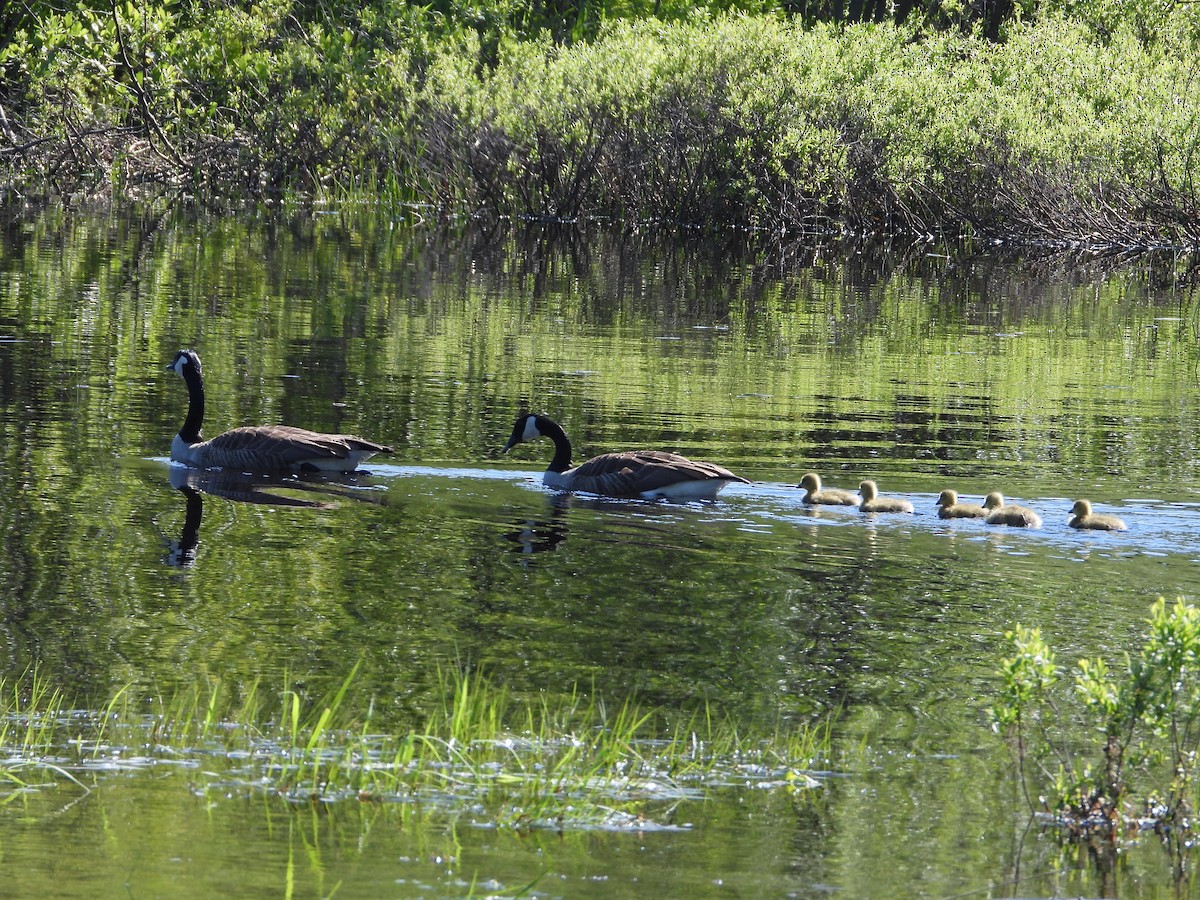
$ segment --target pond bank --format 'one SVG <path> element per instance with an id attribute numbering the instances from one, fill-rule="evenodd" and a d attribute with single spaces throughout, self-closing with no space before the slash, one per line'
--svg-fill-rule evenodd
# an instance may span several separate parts
<path id="1" fill-rule="evenodd" d="M 1193 176 L 1200 140 L 1189 21 L 1149 39 L 1124 24 L 1102 34 L 1079 22 L 1052 18 L 1008 28 L 1005 42 L 889 25 L 804 27 L 772 17 L 731 17 L 672 23 L 649 21 L 612 25 L 593 41 L 564 46 L 538 39 L 504 39 L 491 55 L 473 32 L 420 43 L 412 32 L 348 21 L 344 34 L 328 23 L 297 31 L 284 12 L 239 16 L 227 8 L 194 20 L 169 6 L 125 22 L 117 13 L 94 12 L 47 21 L 38 37 L 54 53 L 22 62 L 27 96 L 5 98 L 9 125 L 0 139 L 0 188 L 13 197 L 37 190 L 117 196 L 163 187 L 194 198 L 371 197 L 427 203 L 440 210 L 568 221 L 598 217 L 631 225 L 755 228 L 778 233 L 838 232 L 970 235 L 1123 247 L 1200 246 L 1200 194 Z M 121 82 L 129 59 L 114 41 L 139 49 L 135 87 Z M 235 59 L 205 51 L 232 42 L 245 51 Z"/>

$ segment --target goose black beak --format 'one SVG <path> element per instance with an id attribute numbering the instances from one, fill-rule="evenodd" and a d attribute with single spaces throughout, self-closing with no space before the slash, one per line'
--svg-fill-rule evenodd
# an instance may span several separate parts
<path id="1" fill-rule="evenodd" d="M 518 420 L 518 423 L 515 425 L 508 441 L 503 449 L 502 454 L 506 454 L 515 446 L 523 442 L 524 439 L 522 427 L 522 420 Z"/>

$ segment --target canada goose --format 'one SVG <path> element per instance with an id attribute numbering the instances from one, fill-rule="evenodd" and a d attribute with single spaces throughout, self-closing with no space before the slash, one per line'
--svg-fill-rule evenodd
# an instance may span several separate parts
<path id="1" fill-rule="evenodd" d="M 168 368 L 183 378 L 188 387 L 189 403 L 187 417 L 171 444 L 171 459 L 194 467 L 231 469 L 258 472 L 299 472 L 304 471 L 349 472 L 374 454 L 392 452 L 392 448 L 349 435 L 327 434 L 284 425 L 241 427 L 227 431 L 208 441 L 203 440 L 201 432 L 205 408 L 205 397 L 200 359 L 193 350 L 180 350 Z"/>
<path id="2" fill-rule="evenodd" d="M 694 461 L 673 453 L 645 450 L 602 454 L 571 468 L 572 446 L 563 428 L 547 416 L 524 413 L 516 418 L 511 437 L 502 452 L 506 453 L 519 443 L 546 436 L 554 442 L 555 454 L 543 477 L 545 486 L 565 491 L 581 491 L 623 498 L 714 499 L 717 493 L 732 482 L 751 483 L 747 480 L 718 465 Z"/>
<path id="3" fill-rule="evenodd" d="M 1111 515 L 1093 513 L 1090 502 L 1085 499 L 1079 499 L 1074 502 L 1068 524 L 1071 528 L 1085 529 L 1123 531 L 1128 529 L 1126 523 L 1118 517 Z"/>
<path id="4" fill-rule="evenodd" d="M 991 492 L 986 496 L 984 505 L 988 512 L 986 519 L 987 524 L 1037 528 L 1042 526 L 1042 519 L 1036 512 L 1023 506 L 1006 504 L 1002 494 L 998 492 Z"/>
<path id="5" fill-rule="evenodd" d="M 904 499 L 879 496 L 876 483 L 870 480 L 866 480 L 860 483 L 860 492 L 863 500 L 859 506 L 860 511 L 867 513 L 881 513 L 885 512 L 904 513 L 912 513 L 914 509 L 912 503 Z"/>
<path id="6" fill-rule="evenodd" d="M 802 499 L 805 504 L 858 506 L 862 500 L 852 492 L 833 488 L 823 488 L 819 476 L 810 472 L 802 476 L 799 486 L 807 491 Z"/>
<path id="7" fill-rule="evenodd" d="M 990 512 L 981 505 L 968 503 L 960 503 L 955 490 L 944 490 L 940 493 L 937 503 L 939 518 L 985 518 Z"/>

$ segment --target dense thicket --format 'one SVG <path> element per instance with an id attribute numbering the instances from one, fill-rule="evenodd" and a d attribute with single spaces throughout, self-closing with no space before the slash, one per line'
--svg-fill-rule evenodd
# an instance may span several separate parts
<path id="1" fill-rule="evenodd" d="M 0 181 L 10 190 L 123 193 L 144 185 L 172 187 L 207 198 L 367 192 L 490 214 L 582 217 L 789 229 L 838 227 L 996 233 L 1122 244 L 1200 244 L 1200 4 L 1160 0 L 1149 3 L 980 0 L 963 4 L 822 0 L 690 3 L 640 0 L 591 4 L 498 2 L 470 8 L 439 0 L 423 7 L 398 0 L 292 0 L 112 3 L 9 3 L 0 14 Z"/>

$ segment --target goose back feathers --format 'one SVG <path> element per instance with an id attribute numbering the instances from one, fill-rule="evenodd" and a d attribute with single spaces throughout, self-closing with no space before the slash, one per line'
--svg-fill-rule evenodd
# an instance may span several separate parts
<path id="1" fill-rule="evenodd" d="M 189 394 L 189 408 L 184 424 L 172 440 L 171 459 L 194 467 L 230 469 L 258 472 L 295 472 L 308 471 L 349 472 L 375 454 L 392 452 L 393 448 L 351 435 L 324 433 L 283 425 L 236 427 L 205 442 L 201 432 L 205 408 L 205 397 L 200 359 L 193 350 L 180 350 L 167 368 L 184 378 Z"/>
<path id="2" fill-rule="evenodd" d="M 596 456 L 573 468 L 571 464 L 572 447 L 566 433 L 557 423 L 545 416 L 525 413 L 517 417 L 510 439 L 502 451 L 507 452 L 520 443 L 546 437 L 553 441 L 556 451 L 542 479 L 545 486 L 564 491 L 581 491 L 619 498 L 709 500 L 730 483 L 750 483 L 720 465 L 692 460 L 674 453 L 645 450 L 609 453 Z"/>

